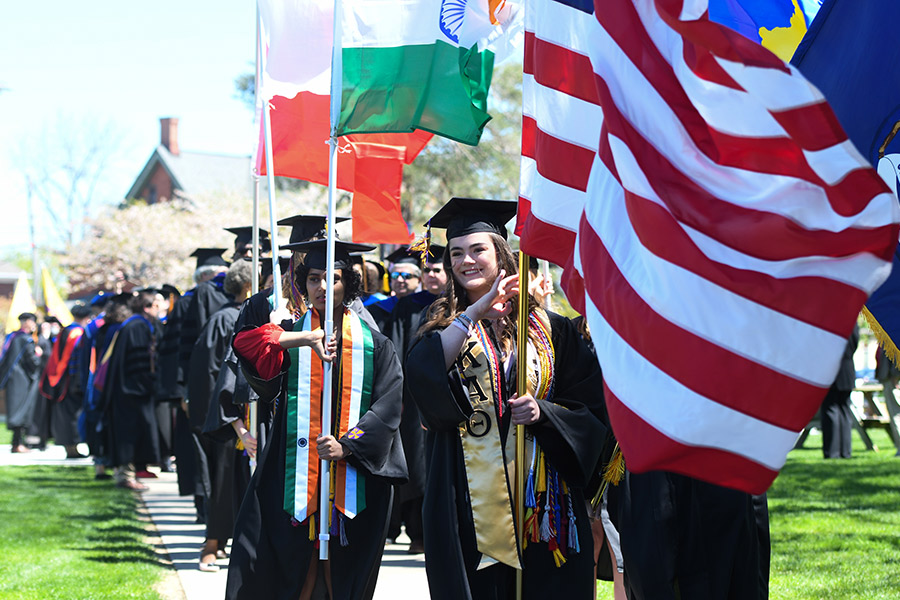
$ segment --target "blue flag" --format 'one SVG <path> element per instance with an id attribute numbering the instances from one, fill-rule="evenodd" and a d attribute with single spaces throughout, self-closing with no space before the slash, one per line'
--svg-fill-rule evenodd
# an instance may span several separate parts
<path id="1" fill-rule="evenodd" d="M 711 20 L 729 27 L 750 39 L 759 43 L 786 61 L 790 59 L 814 18 L 818 10 L 822 0 L 709 0 L 709 15 Z"/>
<path id="2" fill-rule="evenodd" d="M 822 91 L 849 137 L 861 154 L 874 165 L 896 195 L 900 162 L 900 70 L 900 37 L 897 33 L 897 24 L 900 17 L 900 0 L 826 0 L 791 61 L 808 79 Z M 900 363 L 900 353 L 895 342 L 900 341 L 900 256 L 895 250 L 891 275 L 871 296 L 864 312 L 887 355 L 896 363 Z"/>

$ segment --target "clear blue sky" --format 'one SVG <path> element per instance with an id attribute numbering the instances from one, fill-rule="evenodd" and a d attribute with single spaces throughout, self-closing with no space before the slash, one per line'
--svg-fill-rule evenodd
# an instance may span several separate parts
<path id="1" fill-rule="evenodd" d="M 256 138 L 252 112 L 235 98 L 233 80 L 239 74 L 252 71 L 255 54 L 255 3 L 251 0 L 197 0 L 142 3 L 102 0 L 83 2 L 52 0 L 41 2 L 4 2 L 0 24 L 0 85 L 11 89 L 0 93 L 0 215 L 0 253 L 28 246 L 25 187 L 16 156 L 22 139 L 56 123 L 59 117 L 113 122 L 124 138 L 120 153 L 109 164 L 98 193 L 109 202 L 120 202 L 159 141 L 159 117 L 178 117 L 180 149 L 235 154 L 251 154 Z M 38 235 L 38 244 L 49 242 Z"/>

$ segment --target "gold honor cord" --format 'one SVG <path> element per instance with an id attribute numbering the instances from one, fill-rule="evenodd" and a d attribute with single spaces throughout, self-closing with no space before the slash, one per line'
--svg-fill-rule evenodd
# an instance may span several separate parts
<path id="1" fill-rule="evenodd" d="M 517 320 L 517 392 L 520 397 L 527 394 L 528 376 L 527 362 L 528 332 L 528 312 L 529 258 L 520 248 L 519 257 L 519 300 Z M 522 544 L 524 537 L 524 522 L 525 508 L 524 504 L 525 488 L 525 425 L 516 425 L 515 497 L 516 519 L 516 535 L 519 545 L 520 554 L 524 551 Z M 523 569 L 518 569 L 516 575 L 516 600 L 521 600 L 523 596 Z M 524 556 L 522 562 L 524 568 Z"/>

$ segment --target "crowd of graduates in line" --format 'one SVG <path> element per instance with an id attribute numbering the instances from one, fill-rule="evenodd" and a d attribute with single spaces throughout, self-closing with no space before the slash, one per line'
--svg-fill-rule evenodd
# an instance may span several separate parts
<path id="1" fill-rule="evenodd" d="M 207 534 L 198 562 L 200 570 L 216 571 L 232 538 L 226 598 L 372 598 L 385 543 L 406 531 L 410 554 L 424 553 L 432 598 L 513 598 L 516 568 L 525 572 L 525 598 L 552 597 L 593 598 L 597 577 L 616 581 L 616 598 L 766 598 L 769 544 L 766 500 L 668 473 L 609 475 L 608 465 L 620 460 L 606 413 L 601 376 L 584 319 L 569 320 L 547 309 L 552 285 L 531 262 L 528 290 L 528 394 L 517 395 L 518 262 L 506 239 L 506 224 L 516 212 L 516 202 L 454 198 L 429 221 L 430 228 L 447 230 L 447 246 L 432 241 L 431 229 L 423 245 L 395 249 L 383 262 L 369 258 L 375 247 L 336 240 L 333 282 L 327 282 L 326 217 L 302 214 L 278 221 L 292 230 L 287 243 L 274 250 L 266 230 L 259 231 L 260 272 L 253 272 L 251 227 L 230 228 L 236 243 L 227 263 L 224 249 L 198 248 L 193 288 L 180 295 L 171 285 L 101 297 L 72 309 L 75 322 L 60 332 L 53 347 L 33 343 L 34 315 L 23 315 L 22 329 L 8 337 L 0 363 L 8 398 L 35 384 L 19 384 L 20 372 L 41 383 L 46 406 L 30 414 L 50 414 L 41 441 L 51 436 L 75 457 L 77 440 L 87 441 L 98 479 L 113 478 L 117 486 L 143 491 L 149 464 L 177 472 L 179 494 L 192 497 Z M 525 425 L 527 454 L 526 515 L 523 540 L 517 538 L 512 507 L 515 425 Z M 320 431 L 325 364 L 331 364 L 333 429 Z M 329 514 L 319 514 L 320 459 L 330 461 Z M 271 255 L 287 251 L 280 259 L 282 306 L 275 307 Z M 329 561 L 318 561 L 318 528 L 323 519 L 330 534 Z M 327 285 L 334 291 L 333 331 L 324 332 Z M 22 420 L 9 419 L 15 450 L 22 450 Z M 256 427 L 251 431 L 250 405 L 256 405 Z M 251 294 L 255 277 L 261 292 Z"/>

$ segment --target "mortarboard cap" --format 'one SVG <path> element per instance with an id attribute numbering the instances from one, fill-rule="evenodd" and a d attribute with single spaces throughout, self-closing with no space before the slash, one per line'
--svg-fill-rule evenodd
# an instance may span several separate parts
<path id="1" fill-rule="evenodd" d="M 252 232 L 253 228 L 250 226 L 225 228 L 225 230 L 237 236 L 234 243 L 236 251 L 242 252 L 246 252 L 248 248 L 252 248 Z M 259 239 L 261 252 L 269 252 L 271 249 L 271 241 L 267 230 L 259 228 Z"/>
<path id="2" fill-rule="evenodd" d="M 199 269 L 200 267 L 209 266 L 226 266 L 229 264 L 220 256 L 227 250 L 223 248 L 198 248 L 189 256 L 197 258 L 197 263 L 195 268 Z"/>
<path id="3" fill-rule="evenodd" d="M 507 232 L 505 224 L 514 217 L 517 211 L 517 201 L 512 201 L 453 197 L 428 222 L 428 227 L 445 228 L 447 240 L 477 232 L 486 232 L 497 233 L 507 240 Z"/>
<path id="4" fill-rule="evenodd" d="M 385 267 L 379 261 L 368 259 L 365 256 L 365 252 L 359 252 L 355 253 L 351 253 L 352 264 L 362 264 L 364 267 L 366 263 L 374 266 L 378 272 L 380 278 L 384 277 L 386 273 Z"/>
<path id="5" fill-rule="evenodd" d="M 404 245 L 394 251 L 384 259 L 393 265 L 402 264 L 412 264 L 418 266 L 419 262 L 418 255 L 410 252 L 409 246 Z"/>
<path id="6" fill-rule="evenodd" d="M 273 266 L 271 258 L 261 260 L 261 272 L 262 280 L 265 281 L 273 272 Z M 279 256 L 279 265 L 281 274 L 284 275 L 290 267 L 290 256 Z"/>
<path id="7" fill-rule="evenodd" d="M 75 319 L 83 319 L 91 316 L 93 312 L 90 306 L 80 302 L 77 302 L 70 308 L 70 312 Z"/>
<path id="8" fill-rule="evenodd" d="M 293 250 L 307 253 L 303 263 L 309 268 L 325 270 L 327 265 L 327 239 L 318 239 L 291 245 Z M 340 269 L 349 267 L 352 263 L 350 253 L 373 251 L 374 246 L 335 240 L 335 256 L 334 267 Z"/>
<path id="9" fill-rule="evenodd" d="M 180 297 L 181 295 L 180 291 L 174 285 L 170 284 L 163 284 L 160 289 L 160 291 L 163 295 L 167 297 L 172 296 Z"/>
<path id="10" fill-rule="evenodd" d="M 442 262 L 445 249 L 445 246 L 437 244 L 433 243 L 429 244 L 427 254 L 423 257 L 423 262 L 434 263 L 438 263 Z"/>
<path id="11" fill-rule="evenodd" d="M 326 225 L 327 217 L 322 215 L 296 215 L 279 220 L 276 224 L 291 227 L 291 231 L 288 244 L 281 245 L 280 249 L 295 249 L 291 245 L 319 238 L 325 238 L 326 234 Z M 339 216 L 335 218 L 335 224 L 350 220 L 350 217 L 341 217 Z"/>
<path id="12" fill-rule="evenodd" d="M 103 291 L 101 291 L 93 297 L 90 302 L 90 306 L 101 307 L 107 303 L 110 297 Z"/>

